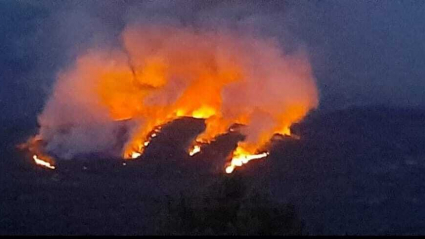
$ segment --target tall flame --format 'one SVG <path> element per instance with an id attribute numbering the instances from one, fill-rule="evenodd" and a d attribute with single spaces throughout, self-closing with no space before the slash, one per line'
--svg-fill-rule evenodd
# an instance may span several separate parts
<path id="1" fill-rule="evenodd" d="M 125 119 L 132 119 L 136 125 L 132 130 L 131 137 L 122 150 L 123 158 L 138 158 L 160 130 L 152 132 L 156 127 L 183 116 L 188 116 L 206 119 L 207 129 L 195 141 L 194 145 L 188 150 L 191 155 L 200 151 L 195 142 L 208 142 L 217 135 L 225 132 L 234 123 L 247 125 L 241 132 L 246 136 L 246 140 L 240 144 L 236 150 L 230 167 L 234 168 L 254 159 L 266 157 L 266 154 L 255 154 L 259 147 L 265 144 L 275 133 L 290 134 L 289 127 L 304 117 L 309 110 L 316 107 L 318 103 L 318 95 L 308 59 L 302 50 L 291 54 L 284 54 L 275 40 L 246 34 L 235 33 L 228 31 L 202 31 L 186 28 L 156 25 L 157 26 L 129 26 L 122 34 L 122 47 L 115 49 L 94 49 L 78 57 L 74 66 L 61 73 L 55 86 L 54 91 L 39 118 L 41 127 L 39 136 L 47 142 L 47 148 L 60 157 L 65 147 L 68 157 L 70 152 L 90 152 L 91 148 L 96 149 L 108 148 L 116 140 L 110 137 L 109 129 L 112 122 Z M 67 133 L 60 129 L 64 125 L 83 125 L 82 129 L 73 128 Z"/>

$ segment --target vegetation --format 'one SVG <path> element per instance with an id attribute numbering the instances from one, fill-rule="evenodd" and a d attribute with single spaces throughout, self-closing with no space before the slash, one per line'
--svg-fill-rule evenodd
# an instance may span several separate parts
<path id="1" fill-rule="evenodd" d="M 296 213 L 294 206 L 275 202 L 271 198 L 268 194 L 252 187 L 248 187 L 246 182 L 239 175 L 233 175 L 229 176 L 225 175 L 202 192 L 184 196 L 182 195 L 173 199 L 169 198 L 164 209 L 159 212 L 156 233 L 163 235 L 301 235 L 303 231 L 303 223 Z"/>

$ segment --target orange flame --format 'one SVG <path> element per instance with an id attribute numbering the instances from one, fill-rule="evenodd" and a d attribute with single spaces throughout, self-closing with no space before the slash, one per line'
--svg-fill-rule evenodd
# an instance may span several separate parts
<path id="1" fill-rule="evenodd" d="M 276 133 L 290 135 L 289 127 L 304 117 L 310 109 L 315 108 L 318 103 L 318 94 L 307 58 L 302 51 L 289 55 L 282 53 L 275 40 L 225 31 L 211 32 L 165 26 L 131 26 L 122 33 L 122 48 L 110 50 L 93 50 L 79 57 L 74 66 L 61 74 L 55 86 L 54 93 L 48 101 L 40 118 L 40 136 L 48 142 L 58 140 L 55 129 L 64 124 L 94 124 L 132 118 L 138 124 L 122 152 L 124 158 L 132 159 L 140 156 L 160 130 L 155 128 L 179 117 L 186 116 L 206 119 L 207 129 L 196 140 L 188 152 L 191 156 L 199 152 L 200 148 L 196 142 L 208 142 L 217 135 L 225 132 L 234 123 L 243 124 L 247 127 L 240 132 L 246 136 L 246 141 L 240 144 L 230 165 L 225 171 L 229 172 L 251 160 L 267 157 L 267 153 L 255 154 L 256 150 L 267 142 Z M 60 142 L 69 143 L 65 140 Z"/>
<path id="2" fill-rule="evenodd" d="M 189 155 L 192 156 L 200 152 L 201 150 L 200 146 L 198 145 L 194 145 L 192 149 L 190 150 Z"/>
<path id="3" fill-rule="evenodd" d="M 266 152 L 259 154 L 252 154 L 246 151 L 242 148 L 238 147 L 235 151 L 232 159 L 230 163 L 231 164 L 227 166 L 225 170 L 228 174 L 233 172 L 236 167 L 240 167 L 252 160 L 254 160 L 264 158 L 268 156 L 269 154 L 270 153 Z"/>
<path id="4" fill-rule="evenodd" d="M 36 164 L 42 166 L 53 170 L 54 168 L 55 170 L 55 166 L 52 165 L 48 162 L 38 157 L 37 155 L 33 155 L 33 159 Z"/>

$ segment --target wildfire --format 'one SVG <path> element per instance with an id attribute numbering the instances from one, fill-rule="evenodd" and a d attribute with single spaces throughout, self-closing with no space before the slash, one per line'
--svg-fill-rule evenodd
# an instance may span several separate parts
<path id="1" fill-rule="evenodd" d="M 135 149 L 130 149 L 128 153 L 125 153 L 124 158 L 127 159 L 135 159 L 141 156 L 144 150 L 150 143 L 153 138 L 157 137 L 158 133 L 162 132 L 161 131 L 161 126 L 156 126 L 151 132 L 149 136 L 147 138 L 143 143 L 135 143 L 136 146 Z"/>
<path id="2" fill-rule="evenodd" d="M 36 155 L 33 155 L 33 159 L 36 164 L 42 166 L 53 170 L 54 168 L 55 170 L 55 166 L 52 165 L 48 162 L 41 159 Z"/>
<path id="3" fill-rule="evenodd" d="M 192 156 L 202 151 L 199 142 L 210 142 L 216 136 L 227 132 L 230 126 L 235 124 L 247 126 L 239 132 L 246 136 L 246 140 L 238 146 L 230 163 L 225 169 L 228 174 L 250 161 L 267 157 L 268 153 L 256 154 L 257 150 L 268 142 L 274 134 L 291 135 L 289 127 L 304 118 L 307 113 L 318 105 L 318 94 L 307 56 L 302 50 L 291 54 L 283 52 L 276 41 L 267 38 L 232 32 L 227 30 L 211 32 L 178 27 L 156 26 L 130 26 L 123 31 L 120 47 L 104 49 L 96 48 L 78 57 L 74 65 L 60 74 L 53 93 L 39 118 L 40 130 L 39 137 L 58 155 L 69 155 L 76 148 L 85 153 L 114 145 L 115 138 L 110 136 L 110 123 L 129 118 L 136 124 L 121 151 L 121 156 L 128 159 L 138 158 L 161 131 L 160 126 L 184 116 L 205 119 L 206 130 L 195 139 L 193 144 L 187 151 Z M 63 131 L 62 125 L 83 125 L 82 129 Z"/>

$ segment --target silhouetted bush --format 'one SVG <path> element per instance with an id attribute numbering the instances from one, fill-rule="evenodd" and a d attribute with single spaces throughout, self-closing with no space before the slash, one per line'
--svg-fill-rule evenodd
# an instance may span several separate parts
<path id="1" fill-rule="evenodd" d="M 281 204 L 273 201 L 267 193 L 261 192 L 257 189 L 247 187 L 243 179 L 236 175 L 231 176 L 225 176 L 201 192 L 193 195 L 180 196 L 173 199 L 169 198 L 164 207 L 158 215 L 158 220 L 156 229 L 156 233 L 163 235 L 301 235 L 303 230 L 303 223 L 298 217 L 293 205 Z"/>

